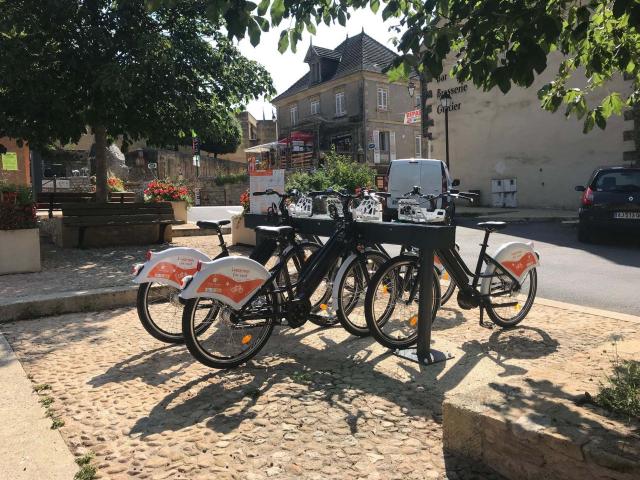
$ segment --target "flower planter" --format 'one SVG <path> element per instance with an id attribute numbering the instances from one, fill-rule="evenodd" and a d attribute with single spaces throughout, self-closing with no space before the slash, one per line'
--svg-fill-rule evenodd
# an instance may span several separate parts
<path id="1" fill-rule="evenodd" d="M 171 203 L 175 220 L 185 223 L 187 222 L 187 201 L 171 201 Z"/>
<path id="2" fill-rule="evenodd" d="M 232 224 L 231 222 L 232 244 L 235 245 L 241 245 L 256 246 L 256 239 L 255 230 L 245 227 L 245 219 L 244 215 L 235 215 L 231 217 Z"/>
<path id="3" fill-rule="evenodd" d="M 7 230 L 0 230 L 0 271 L 0 275 L 4 274 L 34 272 L 41 271 L 40 243 L 40 233 L 38 228 L 31 228 L 27 229 Z"/>

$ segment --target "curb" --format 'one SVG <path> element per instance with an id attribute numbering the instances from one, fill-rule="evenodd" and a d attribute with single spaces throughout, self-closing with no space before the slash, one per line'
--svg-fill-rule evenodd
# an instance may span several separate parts
<path id="1" fill-rule="evenodd" d="M 534 302 L 547 306 L 579 313 L 589 314 L 632 323 L 640 324 L 640 316 L 638 316 L 589 307 L 553 300 L 540 298 L 536 298 Z"/>
<path id="2" fill-rule="evenodd" d="M 123 307 L 132 307 L 136 305 L 137 286 L 112 287 L 81 291 L 74 291 L 20 298 L 16 301 L 0 303 L 0 323 L 71 313 L 102 310 Z"/>

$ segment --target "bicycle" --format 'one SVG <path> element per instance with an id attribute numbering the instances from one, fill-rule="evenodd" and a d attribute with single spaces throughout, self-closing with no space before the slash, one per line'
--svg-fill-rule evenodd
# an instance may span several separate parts
<path id="1" fill-rule="evenodd" d="M 459 289 L 457 299 L 459 306 L 464 309 L 480 308 L 480 324 L 484 326 L 483 315 L 485 310 L 494 323 L 503 328 L 513 327 L 524 319 L 532 307 L 537 289 L 537 268 L 539 264 L 539 255 L 534 251 L 532 243 L 510 242 L 501 246 L 493 257 L 486 253 L 490 234 L 507 226 L 506 222 L 482 222 L 477 225 L 485 229 L 485 234 L 474 272 L 470 270 L 455 248 L 435 252 Z M 367 323 L 372 335 L 381 344 L 391 349 L 401 349 L 410 347 L 417 342 L 417 315 L 418 299 L 415 292 L 419 291 L 419 257 L 411 254 L 404 254 L 390 260 L 378 270 L 370 282 L 365 301 L 365 311 Z M 466 194 L 455 193 L 464 199 Z M 482 273 L 482 266 L 487 265 Z"/>
<path id="2" fill-rule="evenodd" d="M 423 224 L 430 223 L 436 223 L 451 224 L 451 220 L 446 210 L 436 208 L 436 200 L 446 196 L 452 198 L 464 198 L 454 191 L 445 192 L 436 196 L 432 195 L 422 195 L 420 186 L 414 186 L 412 190 L 404 195 L 398 202 L 398 221 L 403 222 Z M 436 254 L 434 257 L 434 268 L 437 270 L 440 284 L 441 294 L 441 305 L 445 305 L 453 295 L 455 288 L 455 283 Z M 410 253 L 418 254 L 416 250 L 402 246 L 399 254 Z M 456 249 L 460 249 L 456 243 Z M 424 203 L 430 204 L 425 207 Z M 467 199 L 473 201 L 472 197 Z"/>
<path id="3" fill-rule="evenodd" d="M 133 265 L 134 282 L 139 284 L 136 304 L 138 316 L 142 325 L 149 334 L 162 342 L 178 344 L 184 342 L 181 325 L 183 304 L 178 300 L 184 278 L 195 273 L 199 262 L 208 262 L 212 259 L 197 249 L 182 247 L 175 247 L 159 252 L 147 251 L 145 263 Z M 315 241 L 298 239 L 293 236 L 278 242 L 269 239 L 259 243 L 249 257 L 263 264 L 267 264 L 274 254 L 282 255 L 292 271 L 299 270 L 302 264 L 319 246 Z M 213 260 L 228 257 L 230 254 L 220 228 L 229 224 L 231 220 L 199 221 L 195 224 L 202 229 L 213 229 L 217 234 L 221 251 Z M 277 195 L 281 198 L 278 207 L 271 206 L 270 212 L 273 216 L 276 207 L 280 212 L 283 224 L 291 220 L 286 204 L 287 199 L 301 196 L 296 189 L 284 194 L 279 194 L 271 189 L 257 194 Z M 330 294 L 330 288 L 318 302 L 326 301 Z"/>
<path id="4" fill-rule="evenodd" d="M 209 367 L 223 369 L 236 367 L 255 356 L 266 343 L 275 325 L 284 319 L 290 328 L 298 328 L 305 324 L 312 309 L 311 298 L 338 259 L 358 245 L 359 239 L 349 206 L 354 196 L 331 191 L 312 192 L 312 196 L 325 195 L 335 195 L 343 200 L 343 217 L 337 222 L 335 231 L 323 246 L 318 249 L 302 267 L 295 284 L 291 282 L 283 263 L 279 263 L 269 271 L 257 262 L 244 257 L 229 257 L 201 264 L 197 273 L 187 280 L 185 288 L 180 295 L 186 302 L 182 320 L 184 338 L 188 349 L 197 360 Z M 203 299 L 215 303 L 218 308 L 218 316 L 198 316 L 198 305 Z M 292 227 L 288 226 L 270 227 L 273 235 L 281 237 L 291 234 Z M 206 336 L 197 334 L 196 327 L 204 322 L 210 324 Z M 284 286 L 279 286 L 277 280 L 283 270 L 286 281 Z M 256 230 L 266 228 L 257 226 Z M 368 275 L 364 268 L 362 274 Z"/>

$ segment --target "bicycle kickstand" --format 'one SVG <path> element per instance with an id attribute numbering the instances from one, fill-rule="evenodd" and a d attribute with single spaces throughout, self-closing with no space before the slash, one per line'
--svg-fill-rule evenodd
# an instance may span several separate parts
<path id="1" fill-rule="evenodd" d="M 485 323 L 483 319 L 484 317 L 484 306 L 481 305 L 479 308 L 480 308 L 480 317 L 479 324 L 481 327 L 489 329 L 493 329 L 493 324 L 489 323 Z"/>

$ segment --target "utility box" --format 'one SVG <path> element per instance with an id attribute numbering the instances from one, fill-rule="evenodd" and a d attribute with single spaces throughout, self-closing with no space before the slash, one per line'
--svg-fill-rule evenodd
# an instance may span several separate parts
<path id="1" fill-rule="evenodd" d="M 517 179 L 514 178 L 510 179 L 491 179 L 492 197 L 492 206 L 500 208 L 513 208 L 517 207 Z"/>

